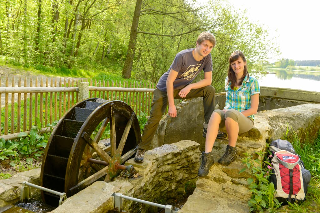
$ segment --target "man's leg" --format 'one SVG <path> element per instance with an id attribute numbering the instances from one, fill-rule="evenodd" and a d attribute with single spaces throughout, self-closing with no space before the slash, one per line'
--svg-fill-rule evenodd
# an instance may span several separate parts
<path id="1" fill-rule="evenodd" d="M 214 111 L 215 107 L 215 89 L 210 85 L 208 86 L 197 89 L 194 89 L 189 92 L 185 99 L 187 99 L 199 97 L 203 97 L 204 115 L 204 121 L 203 136 L 205 139 L 207 131 L 207 126 L 213 111 Z M 221 139 L 226 138 L 226 134 L 222 132 L 219 131 L 217 137 L 219 139 Z M 177 95 L 174 97 L 181 100 L 181 97 Z"/>
<path id="2" fill-rule="evenodd" d="M 208 86 L 196 89 L 192 89 L 188 94 L 185 99 L 187 99 L 199 97 L 203 97 L 204 114 L 204 118 L 206 125 L 209 122 L 211 115 L 215 108 L 215 99 L 214 101 L 215 95 L 215 89 L 210 85 Z M 183 99 L 181 97 L 177 95 L 175 98 L 179 99 Z"/>
<path id="3" fill-rule="evenodd" d="M 188 94 L 186 98 L 192 98 L 199 97 L 203 97 L 204 115 L 204 120 L 203 137 L 206 138 L 207 130 L 208 123 L 213 112 L 215 108 L 215 89 L 210 85 L 202 88 L 191 90 L 189 94 Z M 217 139 L 222 139 L 226 138 L 227 135 L 225 133 L 218 131 Z M 174 97 L 177 98 L 179 97 Z"/>
<path id="4" fill-rule="evenodd" d="M 144 128 L 144 130 L 142 136 L 141 142 L 138 146 L 138 149 L 135 157 L 135 161 L 138 162 L 142 162 L 144 157 L 144 151 L 150 149 L 150 145 L 158 126 L 163 114 L 165 111 L 167 104 L 167 97 L 166 92 L 163 92 L 157 89 L 154 92 L 153 103 L 152 101 L 151 107 L 150 116 Z"/>

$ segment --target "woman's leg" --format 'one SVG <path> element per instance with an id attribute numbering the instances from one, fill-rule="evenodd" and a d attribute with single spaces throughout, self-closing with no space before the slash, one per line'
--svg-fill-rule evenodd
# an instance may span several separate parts
<path id="1" fill-rule="evenodd" d="M 219 110 L 217 110 L 213 112 L 209 121 L 208 127 L 208 131 L 206 135 L 205 152 L 202 152 L 201 159 L 201 164 L 198 173 L 199 176 L 206 176 L 209 172 L 210 167 L 214 164 L 214 160 L 212 150 L 214 143 L 218 133 L 219 125 L 221 122 L 222 118 L 221 114 L 223 114 L 223 111 Z"/>
<path id="2" fill-rule="evenodd" d="M 239 132 L 240 133 L 242 133 L 250 130 L 253 126 L 253 122 L 248 118 L 244 116 L 241 112 L 234 110 L 228 110 L 226 113 L 225 118 L 226 116 L 225 124 L 229 139 L 229 143 L 224 154 L 218 161 L 220 164 L 224 165 L 228 165 L 233 162 L 236 158 L 237 157 L 236 152 L 236 144 Z"/>
<path id="3" fill-rule="evenodd" d="M 205 153 L 207 153 L 211 152 L 215 141 L 218 133 L 220 122 L 221 124 L 221 117 L 222 117 L 219 111 L 218 110 L 213 112 L 209 121 L 208 126 L 206 138 L 205 147 Z"/>
<path id="4" fill-rule="evenodd" d="M 236 121 L 229 117 L 227 117 L 225 121 L 226 130 L 228 134 L 229 142 L 229 146 L 234 147 L 236 146 L 236 144 L 239 132 L 239 125 Z"/>

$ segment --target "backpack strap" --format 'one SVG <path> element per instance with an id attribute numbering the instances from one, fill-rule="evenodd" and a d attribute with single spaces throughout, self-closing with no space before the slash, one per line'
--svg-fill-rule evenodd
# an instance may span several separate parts
<path id="1" fill-rule="evenodd" d="M 290 163 L 282 161 L 276 154 L 282 152 L 287 152 L 287 153 L 295 155 L 295 154 L 292 153 L 284 150 L 282 150 L 275 153 L 275 156 L 277 156 L 276 159 L 283 165 L 287 168 L 289 169 L 293 169 L 298 163 L 299 165 L 300 160 L 300 156 L 299 159 L 294 163 Z"/>
<path id="2" fill-rule="evenodd" d="M 270 146 L 269 149 L 270 151 L 275 152 L 281 151 L 281 149 L 279 149 L 279 148 L 274 146 Z"/>
<path id="3" fill-rule="evenodd" d="M 289 169 L 290 184 L 290 187 L 288 200 L 291 204 L 291 197 L 293 193 L 293 169 Z"/>

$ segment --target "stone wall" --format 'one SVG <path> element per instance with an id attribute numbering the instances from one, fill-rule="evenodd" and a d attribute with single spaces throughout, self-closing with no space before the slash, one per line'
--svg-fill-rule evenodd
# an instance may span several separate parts
<path id="1" fill-rule="evenodd" d="M 247 178 L 251 175 L 247 172 L 238 173 L 245 167 L 241 161 L 246 153 L 253 158 L 263 158 L 257 153 L 266 149 L 266 143 L 274 139 L 292 137 L 296 135 L 311 139 L 317 135 L 320 127 L 320 104 L 307 104 L 259 112 L 256 116 L 255 127 L 247 133 L 240 135 L 237 144 L 238 156 L 237 160 L 228 166 L 222 166 L 216 163 L 211 167 L 208 177 L 198 178 L 197 173 L 199 166 L 200 151 L 204 144 L 204 138 L 202 138 L 202 113 L 193 114 L 202 106 L 202 101 L 197 98 L 188 102 L 184 102 L 178 110 L 178 117 L 173 119 L 166 117 L 162 120 L 156 136 L 158 141 L 153 145 L 161 146 L 146 152 L 144 164 L 137 164 L 131 159 L 125 164 L 131 164 L 137 169 L 140 177 L 135 179 L 128 179 L 119 177 L 111 183 L 97 182 L 75 195 L 67 199 L 64 204 L 52 212 L 58 213 L 69 212 L 71 208 L 76 209 L 78 213 L 99 212 L 106 212 L 112 208 L 113 198 L 112 194 L 115 192 L 153 202 L 167 204 L 187 194 L 195 187 L 195 189 L 183 207 L 179 212 L 183 213 L 196 212 L 248 212 L 247 202 L 251 195 L 247 187 Z M 0 181 L 0 206 L 11 204 L 19 199 L 20 193 L 20 186 L 24 180 L 38 184 L 39 169 L 17 175 L 10 179 Z M 126 200 L 124 200 L 125 210 L 132 212 L 153 212 L 152 208 Z M 215 161 L 223 154 L 227 144 L 228 140 L 216 140 L 213 150 Z M 193 141 L 184 139 L 188 137 L 196 139 Z M 188 119 L 186 123 L 184 118 Z"/>
<path id="2" fill-rule="evenodd" d="M 141 164 L 137 164 L 131 159 L 126 163 L 133 165 L 139 172 L 142 178 L 139 178 L 131 182 L 135 186 L 130 190 L 120 190 L 124 193 L 130 196 L 141 199 L 162 204 L 174 203 L 194 189 L 196 181 L 198 177 L 199 159 L 200 154 L 199 149 L 199 144 L 189 140 L 183 140 L 170 145 L 166 144 L 162 146 L 146 152 L 144 162 Z M 130 209 L 130 212 L 152 212 L 153 207 L 130 202 L 126 202 L 126 210 Z M 118 180 L 112 183 L 115 187 L 121 185 L 119 181 L 123 180 Z"/>
<path id="3" fill-rule="evenodd" d="M 146 152 L 145 158 L 145 162 L 141 164 L 137 164 L 131 159 L 126 164 L 132 164 L 138 170 L 141 177 L 136 179 L 130 179 L 118 178 L 112 183 L 99 183 L 99 186 L 103 184 L 103 188 L 109 186 L 113 188 L 113 192 L 118 192 L 133 197 L 164 204 L 169 204 L 175 198 L 187 194 L 187 186 L 191 186 L 195 183 L 196 188 L 190 196 L 185 204 L 178 212 L 181 213 L 199 212 L 232 213 L 247 213 L 249 210 L 247 203 L 250 198 L 251 194 L 247 187 L 247 179 L 251 175 L 246 171 L 239 173 L 244 167 L 242 160 L 246 153 L 254 159 L 262 159 L 263 156 L 256 154 L 265 150 L 267 142 L 274 139 L 281 138 L 295 134 L 294 132 L 310 132 L 309 136 L 316 135 L 320 127 L 317 122 L 320 118 L 320 104 L 306 104 L 302 105 L 268 111 L 259 112 L 256 117 L 255 128 L 247 133 L 240 136 L 237 144 L 238 156 L 237 160 L 228 166 L 222 166 L 216 163 L 211 168 L 207 177 L 198 178 L 197 173 L 199 166 L 199 159 L 200 155 L 198 143 L 188 140 L 183 140 L 175 143 L 174 141 L 179 139 L 179 135 L 184 138 L 184 134 L 169 135 L 175 133 L 175 125 L 171 125 L 173 122 L 166 124 L 168 117 L 162 120 L 162 125 L 166 125 L 165 131 L 161 133 L 167 143 L 162 146 Z M 148 206 L 125 200 L 124 205 L 126 211 L 133 212 L 156 212 L 158 211 Z M 77 206 L 80 204 L 69 204 L 76 198 L 86 203 L 88 193 L 84 193 L 88 188 L 93 187 L 98 183 L 96 183 L 84 190 L 81 200 L 77 195 L 70 198 L 68 208 L 64 204 L 53 212 L 66 212 L 73 205 Z M 223 154 L 228 142 L 227 140 L 216 140 L 213 150 L 215 161 Z M 200 132 L 194 132 L 196 122 L 183 123 L 185 134 L 200 134 L 202 138 L 202 130 Z M 182 119 L 182 110 L 189 107 L 187 103 L 183 103 L 187 104 L 178 110 Z M 191 107 L 193 110 L 197 103 L 191 102 Z M 103 199 L 100 203 L 107 203 Z M 98 210 L 91 212 L 102 212 Z M 66 211 L 62 211 L 63 207 Z"/>
<path id="4" fill-rule="evenodd" d="M 19 173 L 13 176 L 12 178 L 8 179 L 0 180 L 0 208 L 9 205 L 11 205 L 19 201 L 22 183 L 26 181 L 30 183 L 32 183 L 38 185 L 40 184 L 40 168 L 28 171 Z M 36 190 L 33 188 L 31 188 L 31 195 L 34 197 L 40 197 L 40 192 Z"/>
<path id="5" fill-rule="evenodd" d="M 114 181 L 109 183 L 98 181 L 75 195 L 69 198 L 60 206 L 53 211 L 53 213 L 69 213 L 71 208 L 73 212 L 82 213 L 103 213 L 113 209 L 113 198 L 112 194 L 115 192 L 148 201 L 165 204 L 174 203 L 177 198 L 185 196 L 193 191 L 195 187 L 195 183 L 198 177 L 197 174 L 199 166 L 199 144 L 190 140 L 180 141 L 180 142 L 160 147 L 146 152 L 144 163 L 140 164 L 135 163 L 131 158 L 125 165 L 133 165 L 138 172 L 139 177 L 134 179 L 130 179 L 119 176 Z M 20 187 L 23 182 L 26 181 L 39 185 L 40 168 L 28 172 L 22 173 L 10 179 L 4 180 L 0 180 L 0 211 L 3 206 L 11 205 L 18 201 L 20 197 Z M 151 206 L 138 204 L 124 199 L 124 208 L 131 213 L 136 212 L 153 212 L 154 209 Z M 37 192 L 33 190 L 33 196 L 39 197 L 39 189 Z"/>
<path id="6" fill-rule="evenodd" d="M 179 213 L 199 212 L 232 213 L 250 212 L 247 203 L 250 198 L 251 194 L 247 187 L 247 178 L 251 175 L 246 172 L 239 173 L 244 167 L 243 163 L 241 162 L 246 154 L 254 159 L 263 157 L 257 153 L 265 150 L 267 142 L 280 138 L 292 138 L 296 135 L 301 136 L 306 135 L 308 136 L 302 139 L 302 143 L 307 137 L 311 143 L 318 134 L 320 126 L 319 122 L 320 118 L 320 104 L 305 104 L 291 107 L 259 112 L 256 116 L 255 125 L 254 129 L 245 134 L 240 135 L 237 142 L 237 151 L 238 156 L 237 160 L 228 166 L 223 166 L 216 163 L 212 166 L 207 177 L 199 178 L 196 184 L 196 188 L 193 194 L 189 198 Z M 228 142 L 227 140 L 216 140 L 213 148 L 213 152 L 215 156 L 215 163 L 223 153 Z M 166 132 L 172 132 L 170 130 Z"/>

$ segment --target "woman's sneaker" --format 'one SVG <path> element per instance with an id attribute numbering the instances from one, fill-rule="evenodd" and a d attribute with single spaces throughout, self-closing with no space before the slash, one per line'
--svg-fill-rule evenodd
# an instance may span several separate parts
<path id="1" fill-rule="evenodd" d="M 208 153 L 202 152 L 200 160 L 201 165 L 200 166 L 199 171 L 198 169 L 198 174 L 200 177 L 207 176 L 209 172 L 209 170 L 214 163 L 213 153 L 212 152 Z"/>
<path id="2" fill-rule="evenodd" d="M 226 150 L 224 154 L 218 161 L 218 163 L 219 163 L 226 166 L 230 164 L 231 163 L 236 160 L 237 157 L 236 152 L 236 147 L 232 147 L 228 145 L 227 146 Z"/>

